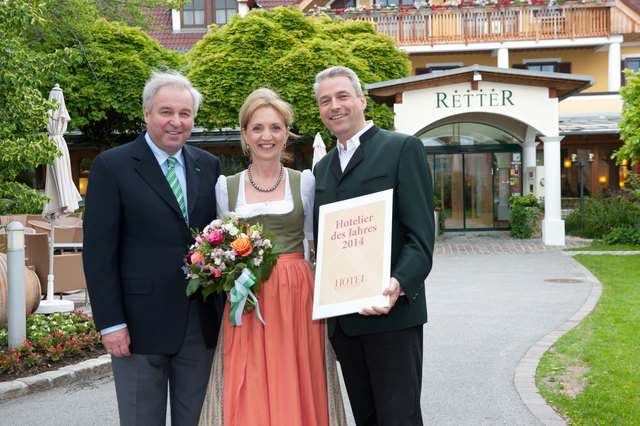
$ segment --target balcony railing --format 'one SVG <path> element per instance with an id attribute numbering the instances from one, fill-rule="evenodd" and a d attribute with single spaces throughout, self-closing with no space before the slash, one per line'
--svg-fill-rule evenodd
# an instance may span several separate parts
<path id="1" fill-rule="evenodd" d="M 421 9 L 412 11 L 345 13 L 338 14 L 343 18 L 368 21 L 373 23 L 377 30 L 395 39 L 398 46 L 449 44 L 554 39 L 572 39 L 590 37 L 611 36 L 611 11 L 612 3 L 607 4 L 572 4 L 549 7 L 543 6 L 526 6 L 478 7 Z"/>

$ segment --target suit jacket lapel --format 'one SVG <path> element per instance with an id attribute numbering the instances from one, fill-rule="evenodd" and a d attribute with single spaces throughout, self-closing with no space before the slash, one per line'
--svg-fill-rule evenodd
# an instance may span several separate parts
<path id="1" fill-rule="evenodd" d="M 199 191 L 200 181 L 200 175 L 199 162 L 196 156 L 191 151 L 189 147 L 186 144 L 183 148 L 183 154 L 185 161 L 185 170 L 187 185 L 188 216 L 191 217 L 191 215 L 194 210 Z"/>
<path id="2" fill-rule="evenodd" d="M 158 196 L 169 205 L 177 212 L 182 215 L 176 198 L 168 183 L 156 158 L 148 147 L 143 134 L 132 143 L 137 144 L 137 149 L 132 156 L 136 160 L 140 162 L 136 168 L 137 173 L 141 176 Z"/>
<path id="3" fill-rule="evenodd" d="M 330 167 L 331 171 L 338 181 L 342 176 L 342 171 L 339 159 L 338 151 L 338 147 L 336 146 L 332 152 L 333 158 L 331 158 Z"/>
<path id="4" fill-rule="evenodd" d="M 343 175 L 345 175 L 351 171 L 358 164 L 364 159 L 364 157 L 362 149 L 362 145 L 360 145 L 355 151 L 345 169 L 343 173 Z"/>

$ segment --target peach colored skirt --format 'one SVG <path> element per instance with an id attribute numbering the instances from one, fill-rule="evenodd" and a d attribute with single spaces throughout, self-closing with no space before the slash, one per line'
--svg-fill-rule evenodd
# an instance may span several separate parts
<path id="1" fill-rule="evenodd" d="M 225 307 L 223 338 L 223 366 L 224 370 L 223 405 L 224 426 L 241 425 L 295 425 L 308 426 L 328 424 L 327 391 L 324 362 L 325 340 L 324 321 L 311 321 L 312 315 L 314 278 L 311 269 L 301 253 L 282 254 L 268 281 L 263 283 L 261 290 L 257 295 L 260 312 L 266 325 L 260 322 L 255 312 L 242 315 L 242 326 L 230 326 L 229 316 L 230 304 Z"/>

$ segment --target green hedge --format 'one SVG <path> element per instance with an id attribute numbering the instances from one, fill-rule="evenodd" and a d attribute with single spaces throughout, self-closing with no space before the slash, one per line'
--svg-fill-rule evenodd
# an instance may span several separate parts
<path id="1" fill-rule="evenodd" d="M 537 199 L 533 194 L 522 196 L 514 196 L 510 197 L 509 202 L 511 209 L 511 221 L 510 219 L 511 230 L 510 235 L 515 238 L 524 239 L 531 238 L 538 225 L 538 219 L 540 214 L 543 211 Z"/>

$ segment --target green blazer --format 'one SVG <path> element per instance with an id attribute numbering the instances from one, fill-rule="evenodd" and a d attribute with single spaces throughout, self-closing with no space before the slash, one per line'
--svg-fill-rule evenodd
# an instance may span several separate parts
<path id="1" fill-rule="evenodd" d="M 337 148 L 332 150 L 315 165 L 314 172 L 316 183 L 314 210 L 314 235 L 317 242 L 319 206 L 393 188 L 392 250 L 391 257 L 391 276 L 398 280 L 405 294 L 400 297 L 388 315 L 376 316 L 347 315 L 328 319 L 329 335 L 332 336 L 338 321 L 344 332 L 351 336 L 402 329 L 425 323 L 427 319 L 425 280 L 431 269 L 434 243 L 433 184 L 422 143 L 418 138 L 399 133 L 382 130 L 375 125 L 360 136 L 360 144 L 343 173 L 340 166 Z"/>

